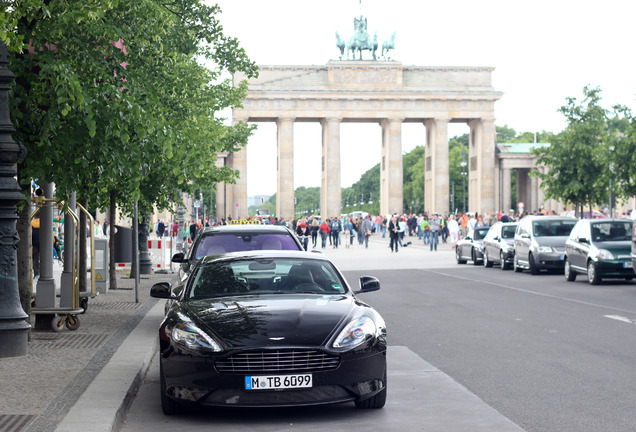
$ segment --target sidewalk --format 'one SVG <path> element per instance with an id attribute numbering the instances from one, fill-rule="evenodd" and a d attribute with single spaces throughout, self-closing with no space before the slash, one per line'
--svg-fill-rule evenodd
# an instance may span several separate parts
<path id="1" fill-rule="evenodd" d="M 149 297 L 150 286 L 160 281 L 170 281 L 174 276 L 170 274 L 141 275 L 139 289 L 139 303 L 135 303 L 134 280 L 121 273 L 118 277 L 118 289 L 89 300 L 87 312 L 79 316 L 81 321 L 80 327 L 75 331 L 32 331 L 27 356 L 0 359 L 0 431 L 15 432 L 36 432 L 53 431 L 70 420 L 93 420 L 112 424 L 118 420 L 116 415 L 125 401 L 125 394 L 131 387 L 136 376 L 144 372 L 144 358 L 153 349 L 144 345 L 146 339 L 151 343 L 156 343 L 155 331 L 163 313 L 163 304 Z M 124 394 L 116 400 L 105 398 L 107 387 L 102 386 L 99 396 L 88 396 L 100 405 L 101 415 L 96 417 L 94 412 L 82 411 L 69 415 L 72 409 L 88 397 L 86 391 L 106 366 L 117 362 L 115 369 L 119 377 L 131 381 L 117 387 L 124 388 Z M 139 340 L 134 337 L 145 317 L 154 317 L 151 325 Z M 124 345 L 133 345 L 119 351 L 127 353 L 123 356 L 116 351 Z M 110 379 L 105 386 L 122 384 Z M 142 347 L 146 352 L 140 353 L 134 347 Z M 103 416 L 111 416 L 110 421 Z"/>

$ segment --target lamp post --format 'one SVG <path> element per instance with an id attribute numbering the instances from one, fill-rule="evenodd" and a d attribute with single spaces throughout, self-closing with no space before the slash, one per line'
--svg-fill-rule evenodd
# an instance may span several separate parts
<path id="1" fill-rule="evenodd" d="M 615 195 L 612 186 L 612 180 L 614 173 L 613 152 L 616 148 L 612 145 L 609 146 L 610 154 L 610 161 L 609 165 L 610 171 L 609 188 L 610 192 L 609 203 L 609 214 L 611 218 L 615 217 Z"/>
<path id="2" fill-rule="evenodd" d="M 22 145 L 13 141 L 12 134 L 15 130 L 10 119 L 8 100 L 9 85 L 13 80 L 14 76 L 8 68 L 9 58 L 6 46 L 0 42 L 0 357 L 16 357 L 26 355 L 28 346 L 28 331 L 31 326 L 26 320 L 28 316 L 23 310 L 20 300 L 17 278 L 17 250 L 20 239 L 16 229 L 16 205 L 25 199 L 16 179 L 15 165 L 18 159 L 26 157 L 26 150 Z"/>
<path id="3" fill-rule="evenodd" d="M 465 186 L 466 178 L 466 174 L 465 169 L 467 165 L 466 158 L 466 152 L 464 148 L 462 150 L 462 160 L 460 164 L 461 168 L 462 168 L 463 192 L 463 212 L 466 212 L 466 184 Z"/>

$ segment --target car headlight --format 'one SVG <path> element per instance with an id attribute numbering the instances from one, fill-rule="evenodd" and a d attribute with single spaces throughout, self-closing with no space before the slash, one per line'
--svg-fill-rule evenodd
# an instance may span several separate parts
<path id="1" fill-rule="evenodd" d="M 597 254 L 596 257 L 600 259 L 605 259 L 610 260 L 614 259 L 614 255 L 609 251 L 604 249 L 599 249 Z"/>
<path id="2" fill-rule="evenodd" d="M 539 246 L 537 249 L 538 252 L 543 253 L 550 253 L 553 251 L 552 247 L 546 246 Z"/>
<path id="3" fill-rule="evenodd" d="M 352 349 L 364 343 L 369 337 L 373 337 L 376 335 L 377 329 L 375 322 L 370 317 L 361 317 L 351 321 L 348 325 L 344 327 L 335 340 L 332 345 L 334 348 L 343 350 Z"/>
<path id="4" fill-rule="evenodd" d="M 191 350 L 200 350 L 216 352 L 221 352 L 222 350 L 221 346 L 212 338 L 192 323 L 190 322 L 180 322 L 172 327 L 166 326 L 165 331 L 167 336 L 176 344 Z"/>

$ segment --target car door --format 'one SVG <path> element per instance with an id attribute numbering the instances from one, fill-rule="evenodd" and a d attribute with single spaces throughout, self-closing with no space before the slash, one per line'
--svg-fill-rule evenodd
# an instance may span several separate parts
<path id="1" fill-rule="evenodd" d="M 591 242 L 591 235 L 590 224 L 588 220 L 581 220 L 579 230 L 575 234 L 575 241 L 571 243 L 571 251 L 568 257 L 570 260 L 570 265 L 578 271 L 585 272 L 587 267 L 586 261 Z"/>
<path id="2" fill-rule="evenodd" d="M 496 249 L 496 239 L 498 236 L 501 229 L 501 223 L 496 223 L 489 231 L 483 241 L 484 256 L 488 255 L 488 260 L 494 262 L 498 262 L 498 252 Z"/>
<path id="3" fill-rule="evenodd" d="M 531 239 L 530 235 L 531 223 L 531 218 L 523 218 L 518 227 L 517 233 L 515 235 L 515 259 L 520 262 L 524 265 L 528 265 L 528 257 Z"/>

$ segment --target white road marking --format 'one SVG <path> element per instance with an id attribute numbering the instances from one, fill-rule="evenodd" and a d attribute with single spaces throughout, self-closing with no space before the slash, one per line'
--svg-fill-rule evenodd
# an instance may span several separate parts
<path id="1" fill-rule="evenodd" d="M 636 324 L 636 323 L 634 320 L 618 315 L 604 315 L 604 317 L 627 323 L 632 324 Z"/>

